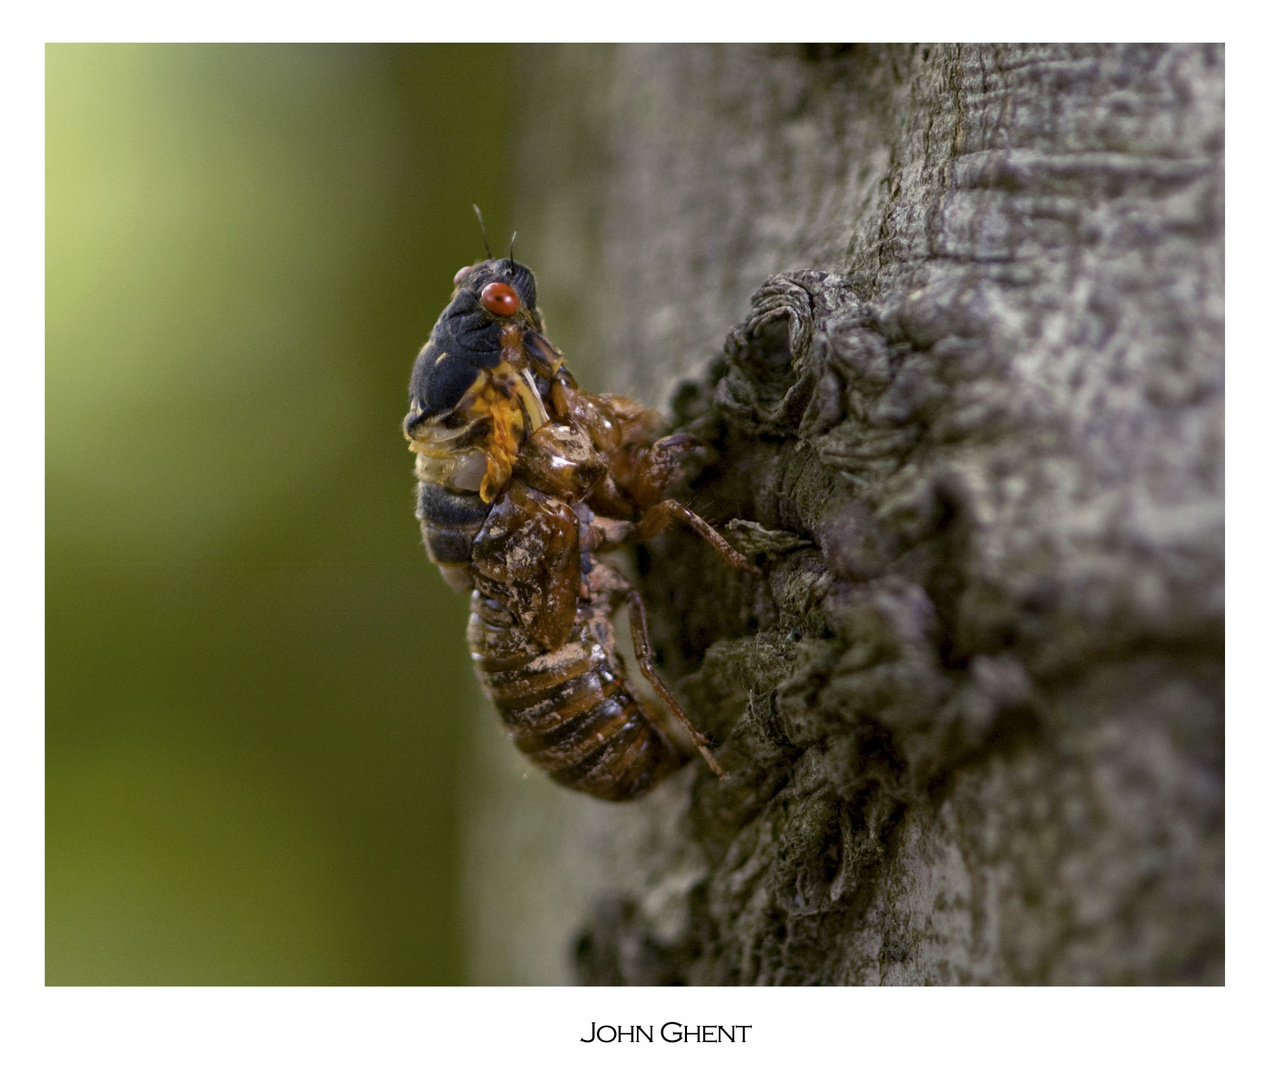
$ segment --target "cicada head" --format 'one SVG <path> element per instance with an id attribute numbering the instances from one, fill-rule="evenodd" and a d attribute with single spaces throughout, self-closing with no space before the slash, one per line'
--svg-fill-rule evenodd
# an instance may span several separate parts
<path id="1" fill-rule="evenodd" d="M 453 297 L 436 322 L 429 339 L 416 360 L 409 390 L 416 420 L 429 420 L 457 406 L 482 371 L 490 371 L 502 362 L 504 330 L 510 327 L 540 331 L 541 319 L 536 307 L 536 285 L 529 268 L 508 259 L 486 261 L 457 272 Z"/>
<path id="2" fill-rule="evenodd" d="M 461 269 L 455 277 L 455 292 L 416 360 L 410 385 L 411 409 L 405 420 L 405 432 L 418 456 L 419 478 L 458 490 L 476 490 L 489 502 L 507 481 L 523 438 L 548 420 L 542 391 L 563 360 L 544 337 L 533 272 L 511 259 L 489 260 Z"/>

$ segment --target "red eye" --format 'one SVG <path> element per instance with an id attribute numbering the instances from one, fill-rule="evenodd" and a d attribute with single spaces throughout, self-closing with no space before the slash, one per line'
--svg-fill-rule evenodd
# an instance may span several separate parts
<path id="1" fill-rule="evenodd" d="M 456 273 L 453 280 L 455 285 L 459 284 L 471 270 L 472 266 L 465 266 Z"/>
<path id="2" fill-rule="evenodd" d="M 481 291 L 481 301 L 484 307 L 493 314 L 504 316 L 514 315 L 518 311 L 520 302 L 517 293 L 510 285 L 499 282 L 491 282 Z"/>

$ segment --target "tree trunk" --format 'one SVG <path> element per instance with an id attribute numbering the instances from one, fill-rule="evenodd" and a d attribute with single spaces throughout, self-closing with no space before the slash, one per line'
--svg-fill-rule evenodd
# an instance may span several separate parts
<path id="1" fill-rule="evenodd" d="M 1223 925 L 1223 233 L 1223 48 L 1194 46 L 663 47 L 527 49 L 523 56 L 517 253 L 536 270 L 550 332 L 588 389 L 632 390 L 709 445 L 690 476 L 689 501 L 765 567 L 762 580 L 743 580 L 691 535 L 667 535 L 637 556 L 664 673 L 714 742 L 725 778 L 696 765 L 638 804 L 610 808 L 549 787 L 499 746 L 472 837 L 471 907 L 476 981 L 638 983 L 1205 983 L 1222 981 Z"/>

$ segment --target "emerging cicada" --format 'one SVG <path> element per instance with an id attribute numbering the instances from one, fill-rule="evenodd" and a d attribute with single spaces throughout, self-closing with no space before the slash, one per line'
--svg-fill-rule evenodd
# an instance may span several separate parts
<path id="1" fill-rule="evenodd" d="M 722 774 L 703 734 L 693 725 L 653 668 L 642 597 L 618 571 L 595 556 L 654 535 L 675 519 L 695 529 L 736 569 L 756 571 L 701 517 L 662 494 L 676 473 L 675 454 L 693 440 L 688 436 L 656 437 L 661 418 L 628 398 L 580 392 L 560 353 L 545 336 L 533 275 L 523 264 L 490 258 L 455 275 L 455 291 L 414 364 L 405 432 L 417 460 L 419 518 L 428 554 L 451 588 L 472 593 L 467 639 L 481 684 L 519 750 L 558 782 L 602 799 L 623 800 L 641 796 L 691 757 L 671 738 L 657 710 L 626 681 L 612 626 L 613 613 L 627 604 L 638 666 L 713 770 Z"/>

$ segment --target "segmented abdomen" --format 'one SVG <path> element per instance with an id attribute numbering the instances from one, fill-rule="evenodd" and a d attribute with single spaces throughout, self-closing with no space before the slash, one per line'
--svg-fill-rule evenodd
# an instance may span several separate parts
<path id="1" fill-rule="evenodd" d="M 482 527 L 490 511 L 490 505 L 484 502 L 478 492 L 456 492 L 437 484 L 424 481 L 419 485 L 416 515 L 421 523 L 422 534 L 429 558 L 437 566 L 445 580 L 455 590 L 464 591 L 473 585 L 468 569 L 474 539 Z"/>
<path id="2" fill-rule="evenodd" d="M 560 784 L 603 799 L 618 801 L 636 798 L 682 766 L 689 757 L 666 738 L 644 713 L 642 704 L 612 664 L 581 608 L 567 643 L 552 651 L 532 640 L 506 606 L 477 590 L 473 595 L 467 640 L 485 693 L 494 704 L 518 749 Z"/>

